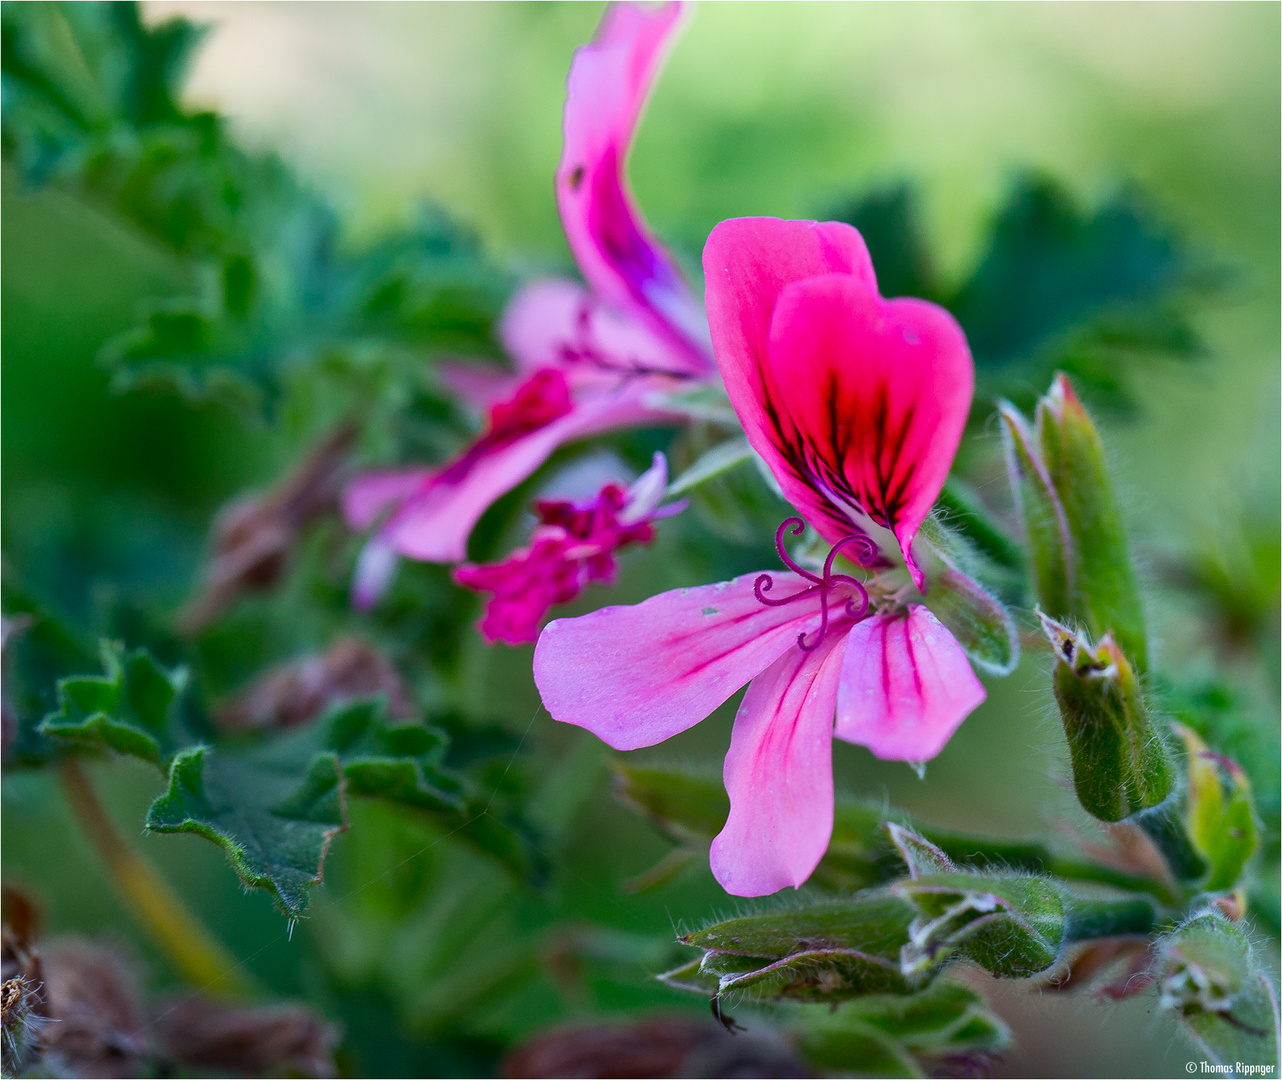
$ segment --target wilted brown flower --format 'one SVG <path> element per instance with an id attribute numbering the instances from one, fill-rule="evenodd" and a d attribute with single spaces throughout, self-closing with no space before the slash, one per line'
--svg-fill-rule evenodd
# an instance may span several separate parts
<path id="1" fill-rule="evenodd" d="M 141 1075 L 150 1053 L 137 978 L 125 960 L 111 949 L 80 939 L 66 939 L 44 947 L 43 956 L 46 1002 L 51 1022 L 45 1030 L 45 1063 L 55 1075 L 70 1077 L 131 1077 Z"/>
<path id="2" fill-rule="evenodd" d="M 355 425 L 346 423 L 319 445 L 289 475 L 267 492 L 242 496 L 220 511 L 213 525 L 213 550 L 199 593 L 179 615 L 178 623 L 183 633 L 196 634 L 221 613 L 241 593 L 269 589 L 280 579 L 305 525 L 336 509 L 343 478 L 343 460 L 357 433 Z"/>
<path id="3" fill-rule="evenodd" d="M 410 719 L 417 713 L 407 686 L 389 662 L 369 645 L 354 638 L 344 637 L 333 644 L 325 653 L 306 656 L 271 670 L 217 712 L 218 723 L 226 730 L 272 730 L 290 727 L 314 719 L 332 705 L 356 698 L 384 694 L 387 700 L 388 716 L 397 719 Z"/>
<path id="4" fill-rule="evenodd" d="M 301 1006 L 289 1005 L 242 1008 L 204 997 L 184 1000 L 158 1013 L 152 1025 L 164 1054 L 172 1063 L 195 1069 L 216 1071 L 221 1075 L 259 1076 L 292 1075 L 327 1078 L 336 1075 L 333 1054 L 338 1041 L 337 1030 Z"/>

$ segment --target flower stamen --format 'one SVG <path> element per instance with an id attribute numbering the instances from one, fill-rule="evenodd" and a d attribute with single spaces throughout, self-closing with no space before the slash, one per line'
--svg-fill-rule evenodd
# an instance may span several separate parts
<path id="1" fill-rule="evenodd" d="M 776 584 L 770 573 L 761 573 L 754 582 L 754 595 L 760 603 L 774 607 L 782 606 L 810 596 L 818 591 L 821 608 L 821 622 L 813 642 L 807 644 L 805 631 L 798 634 L 798 647 L 807 652 L 815 650 L 826 636 L 829 620 L 828 597 L 833 588 L 841 584 L 854 589 L 859 595 L 846 600 L 845 605 L 846 614 L 856 620 L 867 614 L 870 606 L 869 594 L 862 583 L 850 575 L 831 572 L 837 556 L 845 546 L 865 540 L 859 533 L 847 536 L 832 547 L 825 561 L 821 577 L 801 566 L 789 556 L 784 545 L 784 534 L 799 535 L 804 531 L 805 523 L 801 518 L 793 516 L 784 520 L 776 531 L 775 542 L 778 556 L 787 568 L 812 584 L 791 596 L 776 598 L 765 596 Z"/>

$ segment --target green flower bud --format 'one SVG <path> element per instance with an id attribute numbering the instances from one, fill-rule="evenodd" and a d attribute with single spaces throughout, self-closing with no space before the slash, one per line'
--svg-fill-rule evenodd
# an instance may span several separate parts
<path id="1" fill-rule="evenodd" d="M 1057 657 L 1053 678 L 1053 687 L 1071 754 L 1074 784 L 1080 804 L 1091 814 L 1102 821 L 1117 822 L 1162 803 L 1174 788 L 1175 773 L 1167 750 L 1151 720 L 1134 669 L 1111 635 L 1107 635 L 1097 644 L 1039 612 L 1043 628 Z"/>
<path id="2" fill-rule="evenodd" d="M 1249 942 L 1241 930 L 1218 915 L 1209 912 L 1190 919 L 1160 942 L 1158 967 L 1160 1006 L 1175 1013 L 1186 1033 L 1200 1046 L 1209 1060 L 1221 1064 L 1278 1065 L 1278 997 L 1270 979 L 1254 957 Z"/>
<path id="3" fill-rule="evenodd" d="M 1032 428 L 1018 411 L 1006 403 L 1000 409 L 1010 477 L 1023 522 L 1031 575 L 1041 608 L 1057 618 L 1078 621 L 1095 640 L 1111 634 L 1141 674 L 1147 668 L 1147 658 L 1143 611 L 1119 507 L 1109 477 L 1103 447 L 1093 423 L 1065 376 L 1057 375 L 1048 394 L 1038 404 Z"/>
<path id="4" fill-rule="evenodd" d="M 934 873 L 899 882 L 891 890 L 906 900 L 916 913 L 908 929 L 909 939 L 899 954 L 904 975 L 919 976 L 956 958 L 966 958 L 994 976 L 1009 978 L 1027 977 L 1046 970 L 1056 962 L 1063 947 L 1071 942 L 1151 932 L 1155 916 L 1152 901 L 1140 896 L 1103 900 L 1080 898 L 1049 879 L 1030 876 L 993 876 L 958 873 Z"/>
<path id="5" fill-rule="evenodd" d="M 1050 881 L 1031 877 L 990 877 L 953 873 L 917 877 L 894 885 L 893 890 L 911 904 L 916 913 L 909 927 L 909 939 L 900 952 L 900 965 L 906 976 L 917 976 L 942 965 L 955 957 L 964 957 L 998 977 L 1026 977 L 1047 969 L 1056 961 L 1064 934 L 1065 915 L 1062 891 Z"/>
<path id="6" fill-rule="evenodd" d="M 1211 753 L 1198 735 L 1184 725 L 1174 725 L 1174 729 L 1184 741 L 1187 754 L 1187 794 L 1186 829 L 1193 846 L 1209 867 L 1202 889 L 1209 891 L 1229 890 L 1237 883 L 1245 866 L 1258 847 L 1258 836 L 1249 781 L 1241 767 L 1231 759 Z M 1230 790 L 1226 793 L 1221 778 L 1221 771 L 1228 776 Z"/>

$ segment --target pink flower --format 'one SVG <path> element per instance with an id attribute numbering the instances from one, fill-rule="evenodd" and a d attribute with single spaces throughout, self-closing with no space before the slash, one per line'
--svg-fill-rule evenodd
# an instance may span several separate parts
<path id="1" fill-rule="evenodd" d="M 896 563 L 906 566 L 919 590 L 927 584 L 913 554 L 913 539 L 937 496 L 957 448 L 972 394 L 972 362 L 962 331 L 945 311 L 921 300 L 881 298 L 862 237 L 848 225 L 744 218 L 720 223 L 704 248 L 708 309 L 718 364 L 747 435 L 805 519 L 834 545 L 820 573 L 791 560 L 782 540 L 803 530 L 802 518 L 785 520 L 775 540 L 788 572 L 751 574 L 731 581 L 661 594 L 635 606 L 609 608 L 547 625 L 536 646 L 533 674 L 553 718 L 587 728 L 620 751 L 653 745 L 697 724 L 747 682 L 723 772 L 732 807 L 725 827 L 711 847 L 711 865 L 717 880 L 733 895 L 762 895 L 805 882 L 828 847 L 833 822 L 832 737 L 865 746 L 880 758 L 921 762 L 934 757 L 986 694 L 960 645 L 930 610 L 891 580 Z M 833 570 L 839 554 L 882 574 L 864 581 Z"/>
<path id="2" fill-rule="evenodd" d="M 540 521 L 527 546 L 497 564 L 465 564 L 455 569 L 455 582 L 473 590 L 494 593 L 478 626 L 488 641 L 516 645 L 537 640 L 539 625 L 551 606 L 573 601 L 589 583 L 613 584 L 617 568 L 614 552 L 632 544 L 649 544 L 655 535 L 652 522 L 682 509 L 680 505 L 657 509 L 667 485 L 667 466 L 662 454 L 656 454 L 653 466 L 628 489 L 617 483 L 606 484 L 594 498 L 583 502 L 541 500 L 534 505 Z"/>
<path id="3" fill-rule="evenodd" d="M 649 89 L 683 14 L 679 3 L 651 9 L 623 3 L 609 9 L 593 43 L 577 51 L 570 72 L 564 118 L 564 149 L 555 184 L 565 234 L 589 288 L 564 280 L 539 280 L 514 296 L 501 322 L 500 335 L 518 370 L 511 377 L 460 364 L 441 365 L 441 377 L 466 400 L 489 411 L 489 427 L 470 447 L 444 466 L 367 473 L 355 479 L 343 495 L 344 516 L 353 529 L 379 528 L 358 563 L 354 592 L 356 606 L 370 606 L 389 582 L 398 555 L 438 563 L 464 560 L 469 534 L 483 513 L 498 498 L 530 476 L 560 445 L 615 428 L 682 423 L 684 416 L 655 402 L 663 393 L 715 375 L 704 312 L 669 257 L 648 232 L 627 189 L 624 170 L 627 152 Z"/>

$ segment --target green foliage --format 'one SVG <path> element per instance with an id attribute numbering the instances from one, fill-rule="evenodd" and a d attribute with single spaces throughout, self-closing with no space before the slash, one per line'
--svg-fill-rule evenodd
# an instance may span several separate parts
<path id="1" fill-rule="evenodd" d="M 1056 368 L 1070 373 L 1101 403 L 1128 408 L 1134 401 L 1126 371 L 1146 355 L 1194 359 L 1205 351 L 1188 315 L 1190 302 L 1220 287 L 1222 276 L 1159 224 L 1154 213 L 1134 192 L 1120 192 L 1092 211 L 1081 208 L 1061 185 L 1045 175 L 1026 175 L 1016 180 L 992 221 L 984 252 L 965 280 L 955 288 L 945 288 L 924 236 L 916 191 L 906 183 L 884 189 L 836 210 L 833 216 L 859 227 L 868 245 L 883 295 L 924 297 L 943 304 L 958 318 L 970 343 L 977 367 L 976 423 L 984 419 L 992 402 L 1004 396 L 1025 407 L 1032 402 L 1027 388 L 1043 384 Z"/>
<path id="2" fill-rule="evenodd" d="M 912 980 L 899 971 L 899 952 L 907 943 L 911 909 L 902 900 L 887 892 L 866 892 L 847 900 L 820 901 L 793 908 L 727 920 L 679 938 L 682 943 L 703 950 L 703 957 L 660 976 L 669 986 L 717 996 L 729 994 L 754 998 L 836 1002 L 868 994 L 908 994 L 923 980 Z"/>
<path id="3" fill-rule="evenodd" d="M 1115 822 L 1160 805 L 1175 787 L 1175 773 L 1170 756 L 1145 703 L 1135 670 L 1110 635 L 1096 644 L 1042 614 L 1042 627 L 1056 655 L 1052 684 L 1071 755 L 1075 791 L 1083 808 L 1102 821 Z"/>
<path id="4" fill-rule="evenodd" d="M 934 873 L 898 883 L 892 890 L 912 906 L 914 914 L 900 958 L 905 975 L 916 976 L 932 971 L 956 957 L 964 957 L 995 976 L 1010 978 L 1027 977 L 1048 969 L 1057 958 L 1065 936 L 1064 894 L 1048 880 L 1031 877 L 985 877 L 955 873 Z"/>
<path id="5" fill-rule="evenodd" d="M 360 252 L 343 251 L 335 215 L 274 156 L 246 154 L 230 140 L 222 117 L 185 111 L 177 99 L 200 29 L 178 17 L 148 29 L 133 4 L 93 3 L 76 5 L 4 5 L 4 153 L 30 183 L 58 185 L 121 217 L 182 259 L 192 292 L 148 303 L 141 323 L 105 345 L 102 353 L 119 390 L 159 383 L 195 400 L 212 396 L 248 410 L 277 405 L 289 382 L 332 352 L 357 347 L 410 362 L 412 352 L 454 349 L 493 356 L 492 326 L 508 289 L 508 280 L 482 261 L 475 239 L 435 210 L 425 210 L 409 228 Z"/>
<path id="6" fill-rule="evenodd" d="M 221 846 L 244 885 L 268 890 L 279 909 L 290 919 L 298 917 L 307 904 L 307 889 L 322 880 L 324 859 L 333 836 L 347 828 L 343 804 L 343 780 L 335 754 L 319 754 L 300 771 L 281 769 L 275 761 L 221 756 L 202 746 L 180 751 L 171 767 L 168 791 L 157 798 L 147 814 L 147 828 L 153 832 L 197 834 Z"/>
<path id="7" fill-rule="evenodd" d="M 841 1005 L 834 1013 L 808 1013 L 809 1024 L 799 1036 L 799 1046 L 809 1062 L 823 1069 L 845 1072 L 857 1063 L 861 1075 L 921 1077 L 935 1074 L 937 1069 L 966 1062 L 975 1066 L 1007 1049 L 1012 1041 L 1008 1026 L 988 1008 L 974 990 L 942 978 L 910 996 L 866 996 Z"/>
<path id="8" fill-rule="evenodd" d="M 183 737 L 175 723 L 188 678 L 186 669 L 166 670 L 144 649 L 127 652 L 122 644 L 104 641 L 101 646 L 102 676 L 74 676 L 58 681 L 59 711 L 49 714 L 38 727 L 39 733 L 90 751 L 111 750 L 139 758 L 166 771 Z"/>
<path id="9" fill-rule="evenodd" d="M 1195 916 L 1172 931 L 1160 943 L 1159 989 L 1161 1006 L 1175 1016 L 1186 1033 L 1211 1062 L 1232 1067 L 1237 1063 L 1276 1068 L 1279 1052 L 1279 1013 L 1277 992 L 1268 974 L 1260 965 L 1244 932 L 1218 915 L 1209 913 Z"/>
<path id="10" fill-rule="evenodd" d="M 341 705 L 302 730 L 244 749 L 189 748 L 177 756 L 170 771 L 169 790 L 154 802 L 147 816 L 147 829 L 158 832 L 192 832 L 221 845 L 245 885 L 267 889 L 284 914 L 296 918 L 307 904 L 307 889 L 322 879 L 324 859 L 333 836 L 346 829 L 345 800 L 350 797 L 375 799 L 424 813 L 446 833 L 454 833 L 519 876 L 532 879 L 545 873 L 541 854 L 530 843 L 528 826 L 504 821 L 488 812 L 488 802 L 458 774 L 442 765 L 449 738 L 442 731 L 416 723 L 387 725 L 380 698 Z"/>

